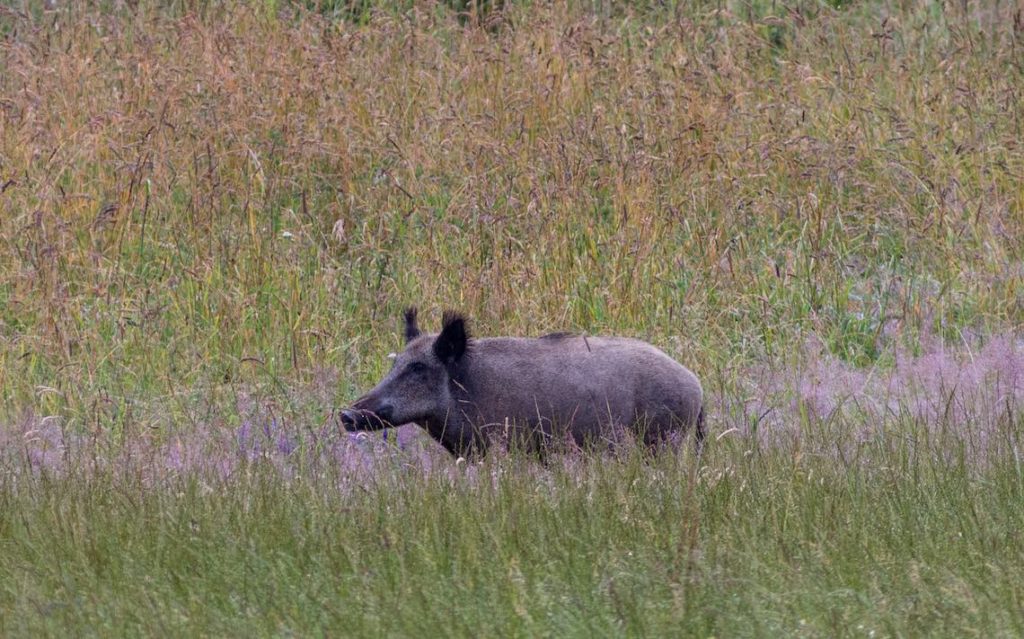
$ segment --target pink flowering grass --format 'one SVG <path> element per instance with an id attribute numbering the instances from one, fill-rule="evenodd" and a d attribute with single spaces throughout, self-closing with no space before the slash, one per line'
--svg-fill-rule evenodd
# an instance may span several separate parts
<path id="1" fill-rule="evenodd" d="M 817 340 L 808 340 L 805 349 L 785 363 L 775 362 L 742 371 L 718 389 L 710 379 L 706 386 L 711 449 L 719 441 L 737 439 L 741 446 L 789 451 L 797 448 L 848 462 L 865 446 L 900 447 L 910 441 L 946 455 L 964 454 L 971 462 L 983 462 L 989 455 L 1008 455 L 1019 462 L 1021 454 L 1020 420 L 1024 403 L 1024 340 L 1014 335 L 998 335 L 973 344 L 946 344 L 930 337 L 922 341 L 916 354 L 905 348 L 893 349 L 874 366 L 858 368 L 827 353 Z M 339 477 L 362 478 L 379 470 L 448 468 L 456 464 L 415 424 L 383 431 L 353 434 L 342 431 L 329 411 L 313 424 L 301 417 L 286 417 L 249 396 L 238 402 L 233 415 L 217 420 L 171 425 L 163 432 L 130 433 L 119 440 L 106 433 L 92 435 L 68 429 L 59 418 L 28 414 L 0 431 L 3 466 L 11 473 L 58 473 L 103 470 L 135 474 L 153 481 L 190 475 L 209 476 L 223 480 L 254 466 L 269 465 L 284 478 L 330 473 Z M 491 456 L 507 455 L 506 447 L 498 440 Z M 568 464 L 577 454 L 562 455 Z M 688 440 L 679 440 L 672 447 L 685 446 Z"/>
<path id="2" fill-rule="evenodd" d="M 37 418 L 27 415 L 18 425 L 0 430 L 0 464 L 9 474 L 53 474 L 105 472 L 142 478 L 148 482 L 195 476 L 226 480 L 255 466 L 270 466 L 285 480 L 303 474 L 365 475 L 380 467 L 414 466 L 428 468 L 444 451 L 429 451 L 429 445 L 413 426 L 375 433 L 341 433 L 335 424 L 322 424 L 312 428 L 280 418 L 264 415 L 249 417 L 236 427 L 221 423 L 208 423 L 160 434 L 136 435 L 118 443 L 109 436 L 95 437 L 65 431 L 57 418 Z"/>
<path id="3" fill-rule="evenodd" d="M 855 448 L 871 441 L 889 447 L 914 436 L 937 440 L 966 454 L 973 461 L 980 461 L 989 455 L 1010 455 L 1019 462 L 1021 454 L 1021 410 L 1024 405 L 1024 339 L 1012 334 L 952 345 L 931 337 L 923 339 L 917 352 L 895 346 L 870 367 L 856 367 L 828 353 L 817 339 L 808 340 L 803 350 L 785 362 L 775 362 L 736 374 L 733 391 L 712 396 L 711 401 L 722 418 L 718 436 L 740 436 L 752 446 L 804 447 L 831 456 L 847 457 Z"/>

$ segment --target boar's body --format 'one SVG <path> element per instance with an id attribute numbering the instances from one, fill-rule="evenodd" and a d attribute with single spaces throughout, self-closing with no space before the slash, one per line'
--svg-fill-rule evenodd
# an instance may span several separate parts
<path id="1" fill-rule="evenodd" d="M 410 422 L 418 423 L 455 456 L 486 450 L 488 434 L 498 430 L 535 449 L 553 438 L 569 435 L 579 444 L 607 437 L 620 428 L 635 429 L 649 443 L 659 442 L 672 433 L 694 429 L 698 447 L 703 437 L 702 387 L 693 373 L 653 346 L 635 339 L 558 334 L 539 338 L 498 337 L 469 340 L 460 317 L 446 316 L 444 329 L 440 335 L 420 335 L 413 314 L 407 313 L 407 349 L 396 357 L 395 366 L 380 384 L 341 416 L 348 430 L 363 430 Z M 456 344 L 454 356 L 451 351 L 449 342 Z"/>
<path id="2" fill-rule="evenodd" d="M 697 421 L 702 401 L 702 390 L 697 378 L 688 370 L 651 345 L 632 339 L 608 337 L 554 336 L 535 339 L 511 338 L 489 338 L 474 342 L 472 355 L 467 359 L 463 385 L 455 394 L 459 420 L 485 429 L 510 424 L 550 436 L 564 428 L 580 444 L 588 438 L 609 434 L 615 427 L 642 426 L 647 438 L 657 438 Z"/>

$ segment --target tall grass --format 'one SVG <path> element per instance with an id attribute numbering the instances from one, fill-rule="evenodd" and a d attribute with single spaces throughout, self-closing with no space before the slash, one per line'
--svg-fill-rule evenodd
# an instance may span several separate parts
<path id="1" fill-rule="evenodd" d="M 820 635 L 1021 634 L 1021 410 L 1024 403 L 1024 197 L 1022 19 L 1013 3 L 854 2 L 574 3 L 178 2 L 0 3 L 0 634 L 575 634 Z M 634 335 L 650 340 L 699 373 L 707 389 L 712 442 L 699 463 L 685 451 L 651 460 L 628 450 L 598 458 L 567 456 L 546 468 L 501 454 L 479 466 L 455 465 L 408 426 L 389 439 L 340 437 L 329 413 L 380 376 L 398 342 L 398 310 L 412 302 L 437 319 L 445 306 L 465 310 L 478 334 L 536 334 L 561 329 Z"/>
<path id="2" fill-rule="evenodd" d="M 1006 457 L 980 469 L 946 462 L 929 446 L 913 455 L 885 441 L 870 446 L 874 464 L 855 464 L 774 450 L 754 456 L 729 439 L 710 449 L 698 473 L 689 455 L 644 459 L 628 452 L 615 459 L 563 458 L 547 469 L 511 458 L 492 458 L 480 466 L 425 472 L 417 466 L 339 475 L 338 465 L 289 478 L 264 461 L 249 462 L 227 478 L 191 473 L 153 486 L 128 477 L 55 475 L 7 484 L 3 493 L 0 605 L 4 635 L 62 634 L 70 629 L 93 634 L 287 634 L 515 636 L 665 635 L 772 636 L 1016 635 L 1024 629 L 1020 582 L 1024 487 L 1019 468 L 1006 465 Z"/>

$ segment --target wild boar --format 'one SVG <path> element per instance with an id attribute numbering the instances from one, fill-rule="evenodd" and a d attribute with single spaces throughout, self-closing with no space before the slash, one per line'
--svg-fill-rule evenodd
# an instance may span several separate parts
<path id="1" fill-rule="evenodd" d="M 619 428 L 632 430 L 652 447 L 674 433 L 693 429 L 698 451 L 705 437 L 702 387 L 696 375 L 658 349 L 637 339 L 556 333 L 537 338 L 509 337 L 471 338 L 465 317 L 455 312 L 445 312 L 440 334 L 425 334 L 419 329 L 415 307 L 404 313 L 405 351 L 395 355 L 391 370 L 377 386 L 340 413 L 341 422 L 347 431 L 374 430 L 414 422 L 422 427 L 454 456 L 485 453 L 489 434 L 498 431 L 511 434 L 531 450 L 543 452 L 548 442 L 568 435 L 581 446 L 607 436 Z"/>

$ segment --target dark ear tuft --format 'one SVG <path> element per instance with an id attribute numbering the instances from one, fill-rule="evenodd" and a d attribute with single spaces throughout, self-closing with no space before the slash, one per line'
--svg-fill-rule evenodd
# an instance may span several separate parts
<path id="1" fill-rule="evenodd" d="M 453 311 L 446 311 L 443 316 L 442 329 L 435 342 L 433 348 L 434 353 L 445 365 L 452 365 L 464 356 L 469 346 L 469 334 L 465 318 L 460 314 Z"/>
<path id="2" fill-rule="evenodd" d="M 406 343 L 410 342 L 421 334 L 419 327 L 418 329 L 417 318 L 418 312 L 416 306 L 410 306 L 404 312 L 405 329 L 404 327 Z"/>

